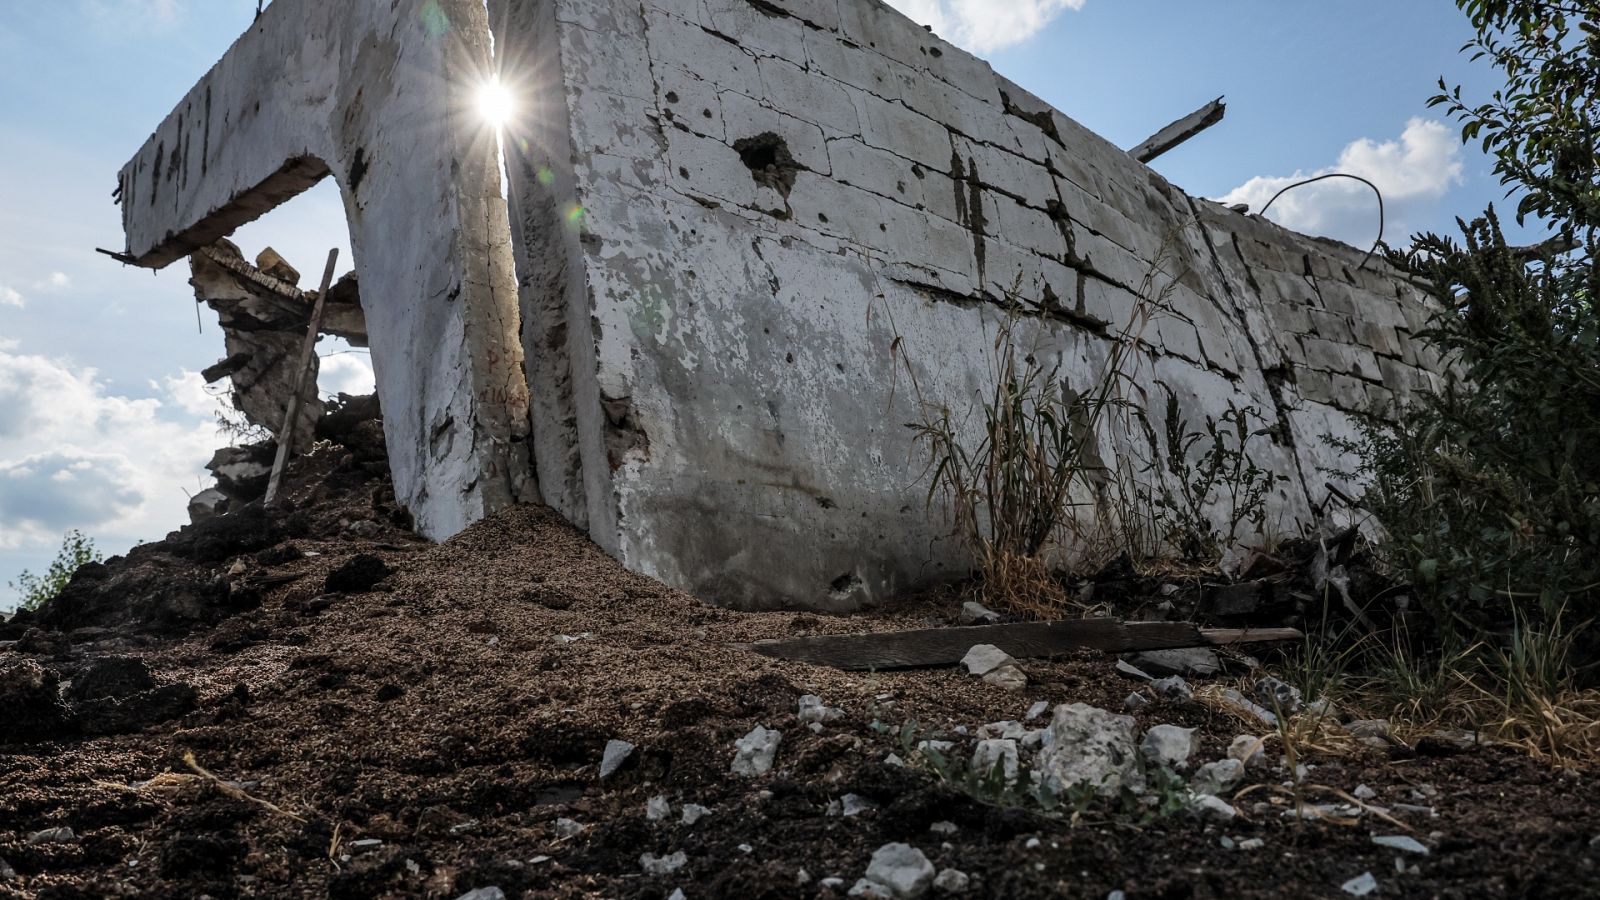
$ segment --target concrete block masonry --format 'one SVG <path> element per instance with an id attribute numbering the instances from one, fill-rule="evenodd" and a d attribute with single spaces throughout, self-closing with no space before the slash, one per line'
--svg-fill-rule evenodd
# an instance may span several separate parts
<path id="1" fill-rule="evenodd" d="M 629 567 L 724 605 L 853 609 L 969 566 L 939 510 L 925 510 L 921 466 L 905 426 L 920 414 L 890 348 L 898 339 L 927 399 L 963 412 L 987 391 L 994 330 L 1013 287 L 1031 311 L 1021 336 L 1078 383 L 1090 380 L 1143 289 L 1171 285 L 1166 309 L 1144 336 L 1137 377 L 1153 399 L 1172 389 L 1191 422 L 1249 405 L 1281 428 L 1256 461 L 1290 478 L 1271 501 L 1275 528 L 1305 522 L 1344 459 L 1324 438 L 1352 434 L 1351 412 L 1427 385 L 1438 365 L 1410 335 L 1428 313 L 1421 294 L 1350 247 L 1304 237 L 1187 196 L 1144 165 L 876 0 L 507 0 L 399 3 L 276 1 L 122 174 L 130 254 L 158 266 L 208 243 L 331 170 L 345 194 L 398 492 L 426 535 L 441 539 L 506 502 L 543 498 Z M 493 142 L 463 101 L 487 75 L 491 28 L 498 69 L 522 112 L 504 136 L 510 210 L 501 206 Z M 1107 434 L 1102 458 L 1149 451 L 1131 434 Z"/>

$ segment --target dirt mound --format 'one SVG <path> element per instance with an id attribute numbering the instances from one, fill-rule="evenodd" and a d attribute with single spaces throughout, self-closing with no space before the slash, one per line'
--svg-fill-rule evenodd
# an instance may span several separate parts
<path id="1" fill-rule="evenodd" d="M 1283 746 L 1268 734 L 1266 759 L 1227 797 L 1238 813 L 1226 822 L 1122 809 L 1116 801 L 1078 798 L 1055 818 L 1024 802 L 999 803 L 966 780 L 942 777 L 918 743 L 949 740 L 945 758 L 969 759 L 981 726 L 1006 720 L 1037 735 L 1032 706 L 1083 703 L 1120 712 L 1131 690 L 1146 700 L 1131 713 L 1140 730 L 1165 722 L 1196 729 L 1197 759 L 1220 760 L 1246 724 L 1207 702 L 1143 688 L 1098 655 L 1023 661 L 1030 685 L 1015 694 L 954 669 L 852 674 L 761 657 L 740 647 L 753 639 L 950 625 L 960 607 L 951 596 L 916 597 L 874 615 L 748 614 L 716 609 L 621 567 L 545 508 L 510 509 L 437 546 L 408 536 L 374 461 L 330 442 L 295 464 L 283 514 L 237 510 L 78 576 L 68 594 L 28 625 L 34 638 L 0 654 L 0 897 L 455 897 L 493 887 L 510 897 L 735 897 L 844 897 L 883 844 L 902 841 L 970 879 L 966 896 L 1208 898 L 1342 896 L 1339 885 L 1370 871 L 1386 896 L 1585 896 L 1600 875 L 1593 812 L 1600 793 L 1589 774 L 1558 770 L 1499 749 L 1302 748 L 1303 780 L 1278 765 Z M 759 725 L 781 734 L 769 774 L 731 775 L 736 743 Z M 1298 813 L 1363 785 L 1382 814 Z M 1412 836 L 1429 850 L 1427 857 L 1374 845 L 1373 834 Z M 616 771 L 600 777 L 608 744 L 632 744 Z M 839 714 L 802 713 L 801 696 L 816 695 Z"/>

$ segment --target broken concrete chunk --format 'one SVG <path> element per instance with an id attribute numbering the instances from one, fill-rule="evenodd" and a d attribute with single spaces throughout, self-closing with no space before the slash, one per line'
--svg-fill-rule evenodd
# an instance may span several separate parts
<path id="1" fill-rule="evenodd" d="M 1190 758 L 1196 749 L 1195 730 L 1168 724 L 1162 724 L 1149 729 L 1142 740 L 1140 748 L 1146 759 L 1154 763 L 1178 770 L 1187 769 Z"/>
<path id="2" fill-rule="evenodd" d="M 616 772 L 635 750 L 635 745 L 626 741 L 614 739 L 608 741 L 604 748 L 598 776 L 603 780 Z"/>
<path id="3" fill-rule="evenodd" d="M 1080 703 L 1057 705 L 1038 762 L 1038 768 L 1051 788 L 1058 792 L 1086 783 L 1105 796 L 1116 795 L 1124 786 L 1137 792 L 1144 790 L 1144 783 L 1137 766 L 1133 719 Z"/>
<path id="4" fill-rule="evenodd" d="M 687 863 L 686 853 L 682 851 L 678 851 L 664 856 L 647 853 L 640 856 L 640 866 L 646 874 L 658 876 L 670 874 L 679 870 Z"/>
<path id="5" fill-rule="evenodd" d="M 187 511 L 191 524 L 197 524 L 227 513 L 230 504 L 230 498 L 218 488 L 208 488 L 191 497 L 187 506 Z"/>
<path id="6" fill-rule="evenodd" d="M 1172 675 L 1152 682 L 1152 687 L 1158 696 L 1170 699 L 1178 699 L 1183 700 L 1192 699 L 1193 691 L 1187 682 L 1180 676 Z"/>
<path id="7" fill-rule="evenodd" d="M 843 717 L 843 709 L 825 706 L 820 697 L 813 695 L 804 695 L 799 698 L 798 703 L 797 717 L 800 722 L 807 725 L 828 723 L 836 721 Z"/>
<path id="8" fill-rule="evenodd" d="M 1245 766 L 1240 760 L 1230 758 L 1205 764 L 1199 768 L 1191 778 L 1190 787 L 1195 793 L 1205 795 L 1215 795 L 1223 793 L 1235 787 L 1244 778 Z"/>
<path id="9" fill-rule="evenodd" d="M 1176 675 L 1190 677 L 1207 677 L 1215 675 L 1221 670 L 1220 660 L 1215 651 L 1204 648 L 1187 648 L 1144 651 L 1126 657 L 1127 661 L 1138 669 L 1157 677 Z"/>
<path id="10" fill-rule="evenodd" d="M 459 896 L 456 900 L 507 900 L 506 895 L 502 889 L 497 886 L 490 886 L 474 889 Z"/>
<path id="11" fill-rule="evenodd" d="M 781 732 L 758 726 L 748 734 L 735 742 L 736 754 L 730 769 L 733 774 L 752 777 L 765 775 L 771 770 L 778 747 L 782 737 Z"/>
<path id="12" fill-rule="evenodd" d="M 1407 853 L 1425 856 L 1430 854 L 1429 849 L 1414 838 L 1403 835 L 1372 835 L 1372 842 L 1377 845 Z"/>
<path id="13" fill-rule="evenodd" d="M 983 675 L 983 680 L 987 683 L 1008 691 L 1017 692 L 1025 689 L 1028 683 L 1027 676 L 1018 665 L 1010 664 L 1001 666 Z"/>
<path id="14" fill-rule="evenodd" d="M 890 843 L 884 845 L 874 852 L 866 873 L 866 879 L 889 888 L 890 895 L 897 900 L 913 900 L 926 894 L 936 877 L 936 869 L 921 850 L 905 843 Z"/>
<path id="15" fill-rule="evenodd" d="M 1237 817 L 1237 810 L 1226 802 L 1211 794 L 1196 794 L 1189 801 L 1189 811 L 1200 818 L 1218 821 L 1227 821 Z"/>
<path id="16" fill-rule="evenodd" d="M 1003 620 L 999 614 L 976 602 L 966 601 L 962 606 L 960 617 L 961 624 L 967 626 L 997 624 Z"/>
<path id="17" fill-rule="evenodd" d="M 648 799 L 646 806 L 647 819 L 651 821 L 659 821 L 668 817 L 671 812 L 670 802 L 666 796 L 658 795 Z"/>
<path id="18" fill-rule="evenodd" d="M 981 779 L 988 781 L 997 771 L 1007 784 L 1014 783 L 1018 777 L 1019 763 L 1018 745 L 1016 739 L 982 739 L 976 744 L 971 762 L 972 771 Z"/>
<path id="19" fill-rule="evenodd" d="M 932 885 L 936 891 L 946 894 L 961 894 L 966 892 L 970 885 L 970 877 L 962 871 L 952 868 L 947 868 L 940 871 L 935 878 Z"/>
<path id="20" fill-rule="evenodd" d="M 301 273 L 286 261 L 276 250 L 269 246 L 263 249 L 257 256 L 255 265 L 263 274 L 286 283 L 290 287 L 297 286 L 301 279 Z"/>
<path id="21" fill-rule="evenodd" d="M 712 811 L 703 805 L 689 803 L 683 806 L 681 812 L 681 822 L 686 825 L 693 825 Z"/>
<path id="22" fill-rule="evenodd" d="M 998 647 L 990 644 L 980 644 L 972 647 L 960 662 L 966 666 L 971 675 L 982 676 L 1004 666 L 1016 666 L 1016 661 Z"/>
<path id="23" fill-rule="evenodd" d="M 1351 879 L 1341 885 L 1341 889 L 1348 894 L 1359 897 L 1363 897 L 1371 894 L 1378 890 L 1378 882 L 1370 872 L 1366 872 L 1361 875 Z"/>

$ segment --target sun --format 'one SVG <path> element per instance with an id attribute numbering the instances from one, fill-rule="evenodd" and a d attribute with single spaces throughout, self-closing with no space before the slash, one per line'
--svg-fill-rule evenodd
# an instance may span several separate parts
<path id="1" fill-rule="evenodd" d="M 497 128 L 505 127 L 514 116 L 516 109 L 515 99 L 511 91 L 495 76 L 482 84 L 478 90 L 477 103 L 479 114 L 488 125 Z"/>

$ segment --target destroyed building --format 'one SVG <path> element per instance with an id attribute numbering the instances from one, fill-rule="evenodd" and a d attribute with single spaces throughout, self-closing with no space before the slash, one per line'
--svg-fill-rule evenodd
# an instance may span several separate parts
<path id="1" fill-rule="evenodd" d="M 359 329 L 370 344 L 396 492 L 422 534 L 442 540 L 507 504 L 547 502 L 624 565 L 715 602 L 747 608 L 851 609 L 968 566 L 939 509 L 929 510 L 908 423 L 920 414 L 901 367 L 914 373 L 923 400 L 961 412 L 986 390 L 995 329 L 1015 295 L 1029 343 L 1074 381 L 1091 379 L 1117 341 L 1137 341 L 1144 398 L 1172 393 L 1194 421 L 1253 406 L 1277 427 L 1255 462 L 1285 478 L 1270 501 L 1274 524 L 1291 529 L 1324 503 L 1344 458 L 1328 437 L 1352 435 L 1353 414 L 1436 382 L 1438 363 L 1414 337 L 1429 315 L 1423 296 L 1377 260 L 1185 194 L 1135 158 L 877 0 L 276 0 L 173 111 L 119 175 L 127 261 L 153 268 L 190 258 L 199 288 L 224 318 L 229 354 L 218 367 L 268 419 L 284 402 L 265 361 L 295 345 L 305 298 L 272 275 L 277 260 L 249 266 L 223 238 L 328 176 L 341 188 L 360 287 Z M 502 129 L 477 114 L 476 94 L 495 78 L 516 98 L 517 116 Z M 1162 311 L 1137 335 L 1123 331 L 1131 312 L 1152 289 L 1162 294 Z M 1141 452 L 1136 435 L 1107 432 L 1098 451 L 1107 460 Z"/>

